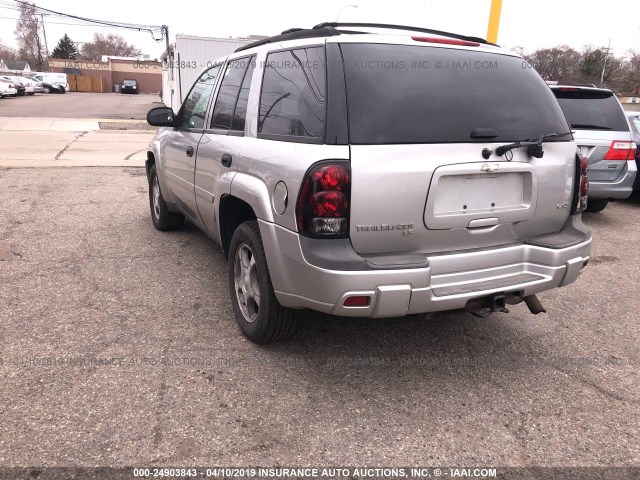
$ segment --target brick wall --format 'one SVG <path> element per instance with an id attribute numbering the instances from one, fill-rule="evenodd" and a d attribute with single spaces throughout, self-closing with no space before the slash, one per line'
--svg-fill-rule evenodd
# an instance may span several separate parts
<path id="1" fill-rule="evenodd" d="M 131 60 L 112 59 L 108 62 L 91 62 L 57 59 L 49 59 L 50 71 L 60 73 L 65 73 L 65 69 L 73 69 L 75 73 L 85 76 L 98 77 L 103 77 L 103 82 L 104 92 L 112 92 L 115 84 L 121 84 L 126 79 L 132 79 L 137 81 L 140 93 L 159 93 L 162 89 L 162 66 L 160 62 Z"/>

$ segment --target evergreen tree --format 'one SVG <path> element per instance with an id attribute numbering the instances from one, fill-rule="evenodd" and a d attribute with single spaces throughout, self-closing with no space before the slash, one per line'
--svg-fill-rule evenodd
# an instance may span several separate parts
<path id="1" fill-rule="evenodd" d="M 76 59 L 78 55 L 78 52 L 75 44 L 66 33 L 65 33 L 56 46 L 52 52 L 51 56 L 54 58 L 67 59 Z"/>

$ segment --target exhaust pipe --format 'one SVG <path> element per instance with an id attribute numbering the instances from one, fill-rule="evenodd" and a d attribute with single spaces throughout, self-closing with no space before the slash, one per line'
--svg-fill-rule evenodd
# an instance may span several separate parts
<path id="1" fill-rule="evenodd" d="M 540 301 L 537 296 L 535 294 L 524 297 L 524 301 L 532 314 L 536 315 L 542 313 L 546 313 L 546 309 L 542 305 Z"/>

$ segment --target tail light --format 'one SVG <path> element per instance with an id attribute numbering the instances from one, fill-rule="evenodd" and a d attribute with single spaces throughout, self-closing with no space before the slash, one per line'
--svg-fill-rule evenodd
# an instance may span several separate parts
<path id="1" fill-rule="evenodd" d="M 613 141 L 611 145 L 604 158 L 604 160 L 634 160 L 636 152 L 636 146 L 635 142 L 621 141 Z"/>
<path id="2" fill-rule="evenodd" d="M 305 176 L 298 200 L 296 211 L 299 232 L 312 237 L 344 237 L 348 235 L 349 227 L 350 197 L 350 167 L 348 162 L 329 161 L 316 164 L 309 169 Z"/>
<path id="3" fill-rule="evenodd" d="M 587 195 L 589 186 L 588 171 L 589 164 L 587 158 L 583 156 L 577 155 L 576 158 L 576 171 L 574 187 L 574 193 L 571 214 L 575 215 L 583 212 L 587 206 Z"/>

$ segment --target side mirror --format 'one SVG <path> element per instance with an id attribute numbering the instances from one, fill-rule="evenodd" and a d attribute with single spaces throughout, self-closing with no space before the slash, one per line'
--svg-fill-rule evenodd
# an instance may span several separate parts
<path id="1" fill-rule="evenodd" d="M 157 107 L 150 110 L 147 115 L 147 121 L 150 125 L 154 126 L 165 127 L 170 127 L 174 126 L 174 114 L 171 108 L 167 107 Z"/>

